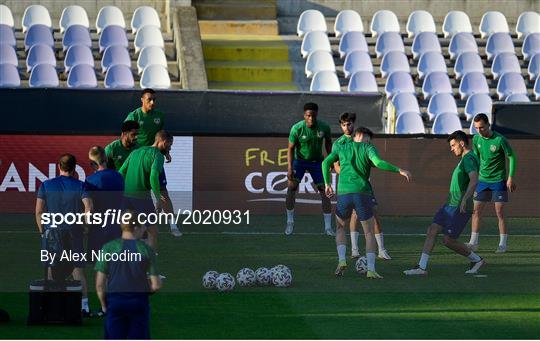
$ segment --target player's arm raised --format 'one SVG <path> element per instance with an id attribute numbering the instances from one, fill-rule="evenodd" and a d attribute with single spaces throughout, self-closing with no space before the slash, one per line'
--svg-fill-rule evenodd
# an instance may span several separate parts
<path id="1" fill-rule="evenodd" d="M 374 146 L 371 146 L 370 150 L 368 155 L 374 166 L 379 169 L 391 172 L 395 172 L 398 173 L 406 178 L 408 182 L 412 182 L 412 174 L 408 171 L 400 168 L 380 158 Z"/>
<path id="2" fill-rule="evenodd" d="M 325 192 L 328 197 L 332 197 L 334 193 L 331 184 L 332 180 L 331 179 L 331 168 L 333 164 L 339 160 L 339 157 L 337 153 L 333 152 L 332 152 L 323 160 L 322 164 L 322 168 L 323 176 L 325 184 Z"/>

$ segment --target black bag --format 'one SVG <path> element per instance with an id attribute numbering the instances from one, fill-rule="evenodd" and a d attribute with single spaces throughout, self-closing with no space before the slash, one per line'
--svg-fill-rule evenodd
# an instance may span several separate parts
<path id="1" fill-rule="evenodd" d="M 45 324 L 58 324 L 81 325 L 82 321 L 81 301 L 82 297 L 82 286 L 80 281 L 69 281 L 37 280 L 31 282 L 29 288 L 29 313 L 27 321 L 28 325 Z"/>
<path id="2" fill-rule="evenodd" d="M 56 261 L 52 264 L 44 264 L 44 279 L 32 281 L 29 287 L 29 313 L 27 321 L 28 325 L 45 324 L 58 324 L 81 325 L 82 321 L 81 301 L 82 297 L 82 286 L 80 281 L 65 280 L 72 272 L 74 268 L 72 262 L 64 261 L 59 261 L 61 255 L 64 250 L 70 250 L 72 243 L 72 236 L 70 231 L 65 229 L 47 229 L 42 238 L 42 248 L 50 252 L 56 254 Z M 48 272 L 49 266 L 51 269 L 52 280 L 48 280 Z"/>

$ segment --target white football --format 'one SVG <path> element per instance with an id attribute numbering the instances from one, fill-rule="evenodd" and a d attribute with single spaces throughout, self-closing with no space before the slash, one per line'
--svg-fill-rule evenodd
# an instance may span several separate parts
<path id="1" fill-rule="evenodd" d="M 237 282 L 240 286 L 247 287 L 255 285 L 256 281 L 256 278 L 255 271 L 249 268 L 243 268 L 237 273 L 236 278 Z"/>
<path id="2" fill-rule="evenodd" d="M 219 275 L 219 273 L 211 270 L 212 271 L 205 272 L 207 273 L 203 276 L 202 283 L 204 288 L 209 289 L 215 289 L 216 287 L 216 281 Z"/>
<path id="3" fill-rule="evenodd" d="M 235 285 L 235 281 L 233 276 L 231 274 L 227 273 L 222 273 L 217 277 L 216 284 L 216 288 L 220 291 L 229 291 L 233 289 Z"/>
<path id="4" fill-rule="evenodd" d="M 363 274 L 367 273 L 367 260 L 365 256 L 358 258 L 358 259 L 355 266 L 356 270 L 359 274 Z"/>
<path id="5" fill-rule="evenodd" d="M 263 286 L 271 284 L 272 280 L 272 276 L 270 270 L 264 267 L 260 267 L 262 268 L 258 268 L 255 272 L 256 278 L 256 283 L 261 286 Z"/>
<path id="6" fill-rule="evenodd" d="M 291 285 L 292 281 L 292 274 L 289 269 L 279 268 L 273 272 L 272 279 L 272 283 L 277 287 L 287 287 Z"/>
<path id="7" fill-rule="evenodd" d="M 272 275 L 273 277 L 274 273 L 281 270 L 284 271 L 291 273 L 292 273 L 290 269 L 286 266 L 281 264 L 279 264 L 270 269 Z"/>

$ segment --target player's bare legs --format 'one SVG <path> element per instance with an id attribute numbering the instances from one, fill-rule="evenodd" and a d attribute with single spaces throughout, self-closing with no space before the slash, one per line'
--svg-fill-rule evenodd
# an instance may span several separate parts
<path id="1" fill-rule="evenodd" d="M 157 226 L 153 225 L 148 227 L 147 228 L 148 236 L 147 240 L 147 244 L 157 253 L 157 241 L 158 231 Z"/>
<path id="2" fill-rule="evenodd" d="M 336 245 L 338 256 L 338 265 L 335 272 L 335 276 L 342 276 L 347 266 L 346 261 L 346 237 L 345 226 L 349 223 L 349 219 L 344 220 L 336 216 L 336 231 L 335 235 Z"/>
<path id="3" fill-rule="evenodd" d="M 375 262 L 377 246 L 376 240 L 374 234 L 374 229 L 375 219 L 376 218 L 372 217 L 367 220 L 361 222 L 362 227 L 363 229 L 366 242 L 366 255 L 367 259 L 368 267 L 367 277 L 376 279 L 383 278 L 375 271 Z"/>
<path id="4" fill-rule="evenodd" d="M 331 206 L 331 202 L 330 198 L 327 197 L 325 193 L 325 188 L 324 184 L 319 184 L 321 185 L 317 185 L 317 189 L 319 192 L 321 197 L 321 201 L 324 221 L 325 229 L 325 233 L 330 236 L 335 236 L 335 234 L 332 230 L 331 223 L 332 214 L 331 213 L 332 209 Z"/>
<path id="5" fill-rule="evenodd" d="M 298 187 L 298 182 L 294 180 L 288 180 L 288 184 L 286 198 L 287 223 L 285 233 L 287 235 L 292 235 L 294 228 L 294 214 L 295 198 Z"/>
<path id="6" fill-rule="evenodd" d="M 382 228 L 378 214 L 377 210 L 377 206 L 373 207 L 374 221 L 375 221 L 374 226 L 374 231 L 376 240 L 378 247 L 378 257 L 382 259 L 388 260 L 392 259 L 391 258 L 384 246 L 384 238 Z"/>
<path id="7" fill-rule="evenodd" d="M 75 267 L 73 270 L 72 275 L 74 280 L 79 281 L 80 281 L 82 288 L 82 309 L 84 314 L 89 314 L 86 316 L 90 316 L 90 311 L 88 303 L 88 294 L 87 296 L 88 291 L 86 277 L 84 272 L 84 268 Z"/>
<path id="8" fill-rule="evenodd" d="M 502 253 L 506 252 L 506 244 L 508 235 L 507 232 L 505 221 L 504 212 L 504 202 L 495 202 L 495 209 L 498 221 L 498 226 L 500 238 L 498 249 L 497 248 L 496 253 Z"/>
<path id="9" fill-rule="evenodd" d="M 358 247 L 358 243 L 359 233 L 357 227 L 357 218 L 356 211 L 353 210 L 351 216 L 349 226 L 350 231 L 351 247 L 351 256 L 352 258 L 356 258 L 360 257 L 359 249 Z M 337 234 L 337 229 L 336 232 Z"/>
<path id="10" fill-rule="evenodd" d="M 442 226 L 434 223 L 428 227 L 422 253 L 418 264 L 419 265 L 412 269 L 403 271 L 405 275 L 427 275 L 427 265 L 438 235 L 442 230 Z M 476 273 L 480 267 L 485 264 L 481 257 L 474 252 L 468 249 L 467 245 L 445 234 L 443 241 L 443 244 L 448 248 L 461 255 L 468 258 L 472 262 L 470 271 L 475 270 L 472 272 L 467 273 Z"/>
<path id="11" fill-rule="evenodd" d="M 481 218 L 487 202 L 474 201 L 474 206 L 472 215 L 471 220 L 471 235 L 469 243 L 465 244 L 473 251 L 476 251 L 478 246 L 479 232 L 480 230 Z"/>
<path id="12" fill-rule="evenodd" d="M 174 209 L 168 192 L 166 188 L 167 187 L 161 187 L 161 198 L 162 208 L 163 212 L 168 214 L 174 216 Z M 178 237 L 182 236 L 182 234 L 177 225 L 173 217 L 169 222 L 170 227 L 170 231 L 173 236 Z"/>

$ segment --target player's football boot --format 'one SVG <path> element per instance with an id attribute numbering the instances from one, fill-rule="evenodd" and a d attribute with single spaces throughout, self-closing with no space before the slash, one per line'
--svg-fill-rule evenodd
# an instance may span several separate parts
<path id="1" fill-rule="evenodd" d="M 330 228 L 331 229 L 325 229 L 325 234 L 328 236 L 335 236 L 335 232 Z"/>
<path id="2" fill-rule="evenodd" d="M 496 251 L 494 252 L 497 253 L 505 253 L 507 248 L 506 245 L 499 245 Z"/>
<path id="3" fill-rule="evenodd" d="M 351 258 L 359 258 L 360 256 L 359 250 L 357 249 L 353 249 L 351 253 Z"/>
<path id="4" fill-rule="evenodd" d="M 81 311 L 82 313 L 82 317 L 85 318 L 92 318 L 94 316 L 92 312 L 89 310 L 82 309 Z"/>
<path id="5" fill-rule="evenodd" d="M 101 307 L 98 312 L 95 314 L 99 317 L 104 317 L 106 316 L 106 312 L 103 311 Z"/>
<path id="6" fill-rule="evenodd" d="M 386 249 L 380 249 L 378 253 L 378 258 L 386 260 L 391 260 L 391 258 Z"/>
<path id="7" fill-rule="evenodd" d="M 339 277 L 339 276 L 343 276 L 344 273 L 347 267 L 346 261 L 340 261 L 335 271 L 335 275 Z"/>
<path id="8" fill-rule="evenodd" d="M 285 234 L 287 235 L 291 235 L 293 233 L 294 227 L 294 222 L 287 222 L 286 228 L 285 230 Z"/>
<path id="9" fill-rule="evenodd" d="M 183 235 L 181 231 L 176 227 L 177 228 L 172 228 L 170 229 L 170 233 L 175 237 L 181 237 Z"/>
<path id="10" fill-rule="evenodd" d="M 367 278 L 372 279 L 383 279 L 383 276 L 379 275 L 376 271 L 369 271 L 368 269 L 366 276 Z"/>
<path id="11" fill-rule="evenodd" d="M 469 274 L 476 274 L 482 266 L 486 265 L 486 263 L 483 258 L 480 261 L 476 262 L 471 262 L 470 264 L 470 268 L 464 273 Z"/>
<path id="12" fill-rule="evenodd" d="M 476 252 L 478 248 L 478 244 L 465 243 L 465 246 L 470 250 L 474 252 Z"/>
<path id="13" fill-rule="evenodd" d="M 404 274 L 409 276 L 416 275 L 427 275 L 428 273 L 427 271 L 419 267 L 421 266 L 417 265 L 413 268 L 408 270 L 403 271 Z"/>

